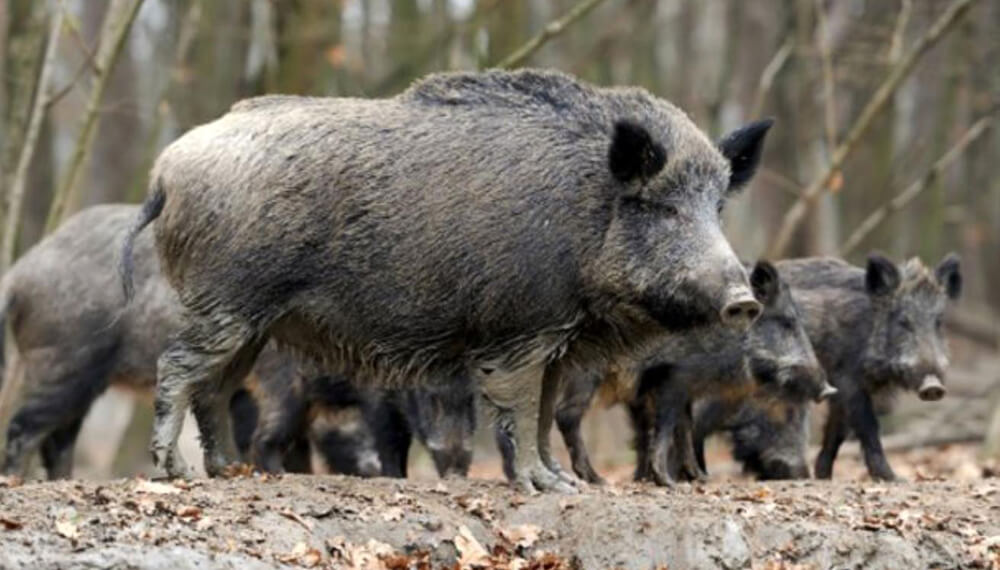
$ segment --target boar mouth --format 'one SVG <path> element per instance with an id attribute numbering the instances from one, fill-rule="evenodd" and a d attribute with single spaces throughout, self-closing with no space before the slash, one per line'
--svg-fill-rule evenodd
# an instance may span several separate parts
<path id="1" fill-rule="evenodd" d="M 668 296 L 659 296 L 647 295 L 642 298 L 639 304 L 644 311 L 655 321 L 668 331 L 673 332 L 681 332 L 714 324 L 721 324 L 717 309 L 705 295 L 692 286 L 681 286 Z"/>

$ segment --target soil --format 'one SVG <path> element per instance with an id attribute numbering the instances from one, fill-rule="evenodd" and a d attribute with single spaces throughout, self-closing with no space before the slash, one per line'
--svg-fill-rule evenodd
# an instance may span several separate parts
<path id="1" fill-rule="evenodd" d="M 945 480 L 916 471 L 921 480 L 883 485 L 868 481 L 788 482 L 715 481 L 666 489 L 628 483 L 588 488 L 578 495 L 521 495 L 500 481 L 475 479 L 438 481 L 366 480 L 332 475 L 275 477 L 244 473 L 229 479 L 164 482 L 135 479 L 25 483 L 0 479 L 0 568 L 237 568 L 242 570 L 296 566 L 344 568 L 637 568 L 1000 568 L 1000 482 L 988 468 L 974 478 Z"/>

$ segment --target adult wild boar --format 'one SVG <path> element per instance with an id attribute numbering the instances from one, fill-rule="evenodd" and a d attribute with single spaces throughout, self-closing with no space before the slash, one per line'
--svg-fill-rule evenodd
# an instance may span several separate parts
<path id="1" fill-rule="evenodd" d="M 761 310 L 749 290 L 746 274 L 719 228 L 719 214 L 728 195 L 753 175 L 770 122 L 752 123 L 713 145 L 678 108 L 639 89 L 597 88 L 555 71 L 434 74 L 397 96 L 379 100 L 274 96 L 239 102 L 222 118 L 189 132 L 162 152 L 151 173 L 151 191 L 134 232 L 155 219 L 156 244 L 166 273 L 192 320 L 158 362 L 155 432 L 151 446 L 156 462 L 172 476 L 186 472 L 175 446 L 186 407 L 193 406 L 209 471 L 218 474 L 233 455 L 218 443 L 227 439 L 223 397 L 269 336 L 328 367 L 385 386 L 412 386 L 427 378 L 467 378 L 512 429 L 516 445 L 515 482 L 521 489 L 572 489 L 538 437 L 552 422 L 554 390 L 542 386 L 545 364 L 559 358 L 588 363 L 611 360 L 668 331 L 683 329 L 720 313 L 724 324 L 745 330 Z M 130 239 L 124 245 L 123 282 L 128 290 Z"/>
<path id="2" fill-rule="evenodd" d="M 900 266 L 879 254 L 871 254 L 864 269 L 834 258 L 812 258 L 782 261 L 778 265 L 780 274 L 792 287 L 793 295 L 806 315 L 806 328 L 816 352 L 838 394 L 830 401 L 830 411 L 824 428 L 822 448 L 816 460 L 816 478 L 830 478 L 835 458 L 842 443 L 851 432 L 857 434 L 869 474 L 873 479 L 890 480 L 896 479 L 881 445 L 875 401 L 901 391 L 913 391 L 923 400 L 938 400 L 945 395 L 944 381 L 949 359 L 943 328 L 944 314 L 949 300 L 957 299 L 961 292 L 962 280 L 958 256 L 950 253 L 932 270 L 915 257 Z"/>
<path id="3" fill-rule="evenodd" d="M 74 447 L 83 421 L 93 403 L 111 384 L 141 390 L 151 390 L 155 384 L 157 356 L 167 347 L 169 337 L 181 328 L 182 315 L 176 294 L 160 274 L 152 236 L 142 236 L 135 242 L 136 294 L 132 303 L 124 309 L 114 269 L 119 246 L 139 211 L 138 205 L 104 205 L 88 208 L 71 217 L 55 231 L 25 253 L 4 276 L 0 290 L 0 305 L 9 328 L 19 364 L 6 367 L 5 374 L 23 373 L 25 396 L 8 425 L 6 446 L 0 461 L 1 472 L 23 475 L 29 458 L 39 450 L 49 479 L 69 477 L 72 473 Z M 271 348 L 261 355 L 261 365 L 254 371 L 257 382 L 265 386 L 287 384 L 295 374 L 289 357 Z M 9 390 L 15 385 L 6 381 Z"/>

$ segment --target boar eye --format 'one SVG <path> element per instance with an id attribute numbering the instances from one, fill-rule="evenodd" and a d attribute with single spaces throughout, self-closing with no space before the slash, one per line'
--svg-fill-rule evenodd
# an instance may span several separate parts
<path id="1" fill-rule="evenodd" d="M 671 204 L 667 204 L 662 207 L 662 211 L 665 216 L 670 217 L 674 217 L 678 215 L 678 211 L 677 207 Z"/>
<path id="2" fill-rule="evenodd" d="M 935 328 L 940 331 L 943 327 L 943 320 L 940 316 L 935 319 Z"/>
<path id="3" fill-rule="evenodd" d="M 913 326 L 911 320 L 904 316 L 898 318 L 898 323 L 900 327 L 907 331 L 913 331 Z"/>

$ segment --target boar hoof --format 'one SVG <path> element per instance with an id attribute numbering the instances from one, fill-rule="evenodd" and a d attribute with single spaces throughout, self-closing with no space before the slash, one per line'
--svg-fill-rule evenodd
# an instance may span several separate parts
<path id="1" fill-rule="evenodd" d="M 192 479 L 194 475 L 193 471 L 187 466 L 183 459 L 177 451 L 173 449 L 164 450 L 162 449 L 153 449 L 152 452 L 154 465 L 163 469 L 168 478 Z"/>
<path id="2" fill-rule="evenodd" d="M 579 492 L 577 488 L 573 485 L 564 481 L 560 476 L 553 472 L 539 461 L 535 466 L 521 471 L 516 479 L 516 485 L 521 491 L 531 495 L 534 495 L 540 492 L 554 492 L 566 494 L 575 494 Z"/>

